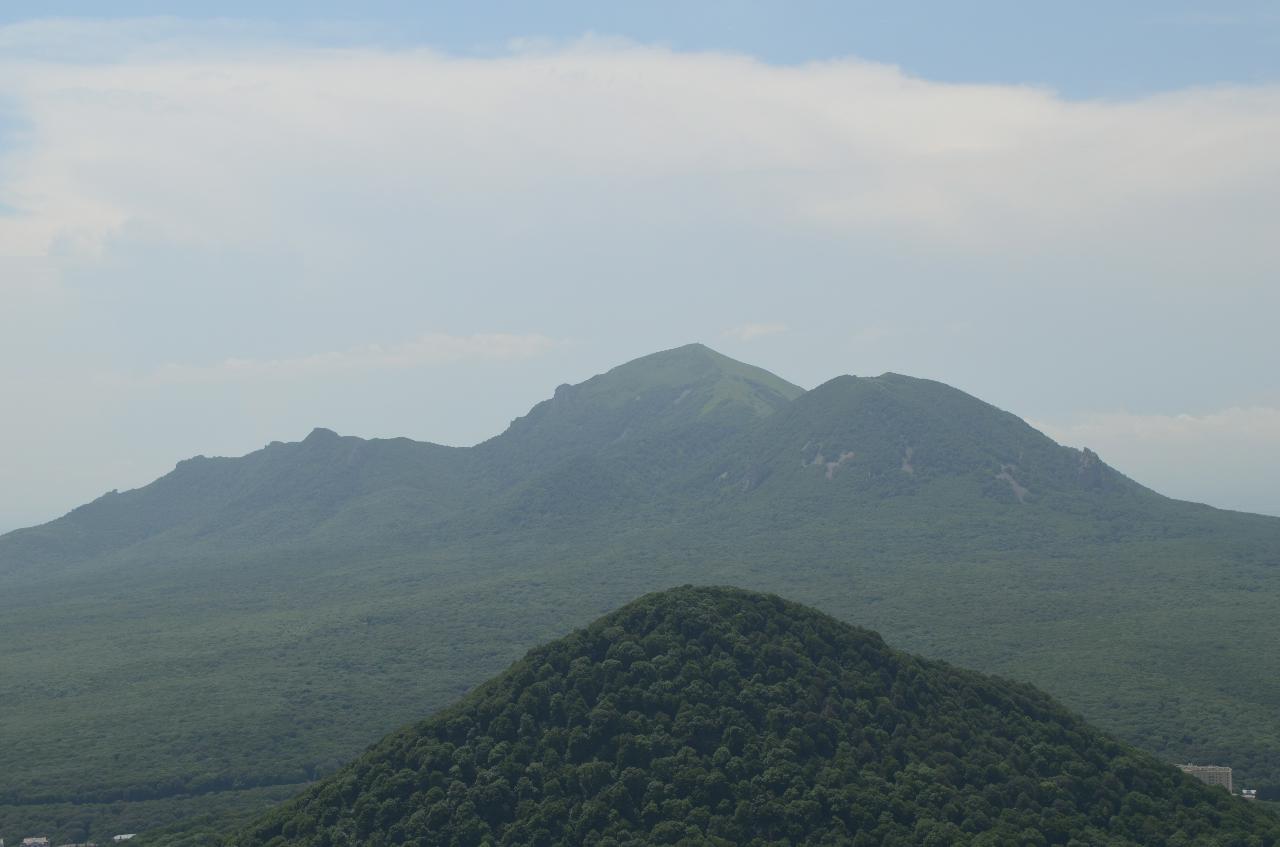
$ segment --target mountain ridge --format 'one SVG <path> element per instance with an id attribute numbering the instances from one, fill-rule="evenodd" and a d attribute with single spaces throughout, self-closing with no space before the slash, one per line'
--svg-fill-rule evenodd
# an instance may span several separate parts
<path id="1" fill-rule="evenodd" d="M 309 520 L 295 527 L 297 533 L 335 516 L 342 499 L 367 495 L 360 472 L 390 453 L 395 457 L 383 471 L 404 470 L 400 477 L 374 479 L 383 490 L 398 487 L 422 501 L 393 504 L 397 511 L 415 510 L 426 521 L 459 516 L 466 509 L 440 505 L 445 491 L 462 492 L 463 499 L 539 497 L 594 474 L 596 492 L 621 484 L 596 459 L 584 460 L 585 450 L 625 463 L 636 445 L 669 451 L 664 460 L 693 465 L 708 460 L 725 464 L 725 455 L 751 447 L 743 429 L 757 431 L 780 411 L 812 424 L 814 406 L 834 395 L 846 404 L 834 413 L 846 414 L 858 404 L 867 407 L 889 396 L 904 406 L 903 390 L 932 392 L 927 401 L 908 397 L 911 413 L 923 419 L 939 396 L 983 412 L 1050 445 L 1051 441 L 1019 419 L 943 383 L 888 372 L 878 377 L 838 376 L 807 392 L 761 369 L 739 363 L 697 343 L 639 358 L 573 386 L 563 386 L 500 434 L 470 447 L 451 447 L 403 438 L 364 439 L 317 426 L 299 442 L 276 442 L 242 457 L 194 457 L 180 461 L 174 470 L 146 486 L 126 492 L 112 492 L 45 524 L 0 535 L 0 545 L 19 533 L 40 536 L 57 523 L 76 523 L 78 540 L 94 528 L 88 512 L 108 512 L 116 540 L 102 550 L 74 549 L 81 556 L 127 546 L 150 537 L 147 528 L 119 531 L 118 513 L 131 502 L 155 493 L 143 504 L 150 515 L 172 513 L 191 492 L 199 494 L 183 515 L 159 523 L 159 532 L 175 530 L 211 511 L 222 525 L 234 525 L 237 512 L 243 520 L 282 498 L 302 497 L 311 499 Z M 273 480 L 271 488 L 241 492 L 220 503 L 209 499 L 228 483 L 215 475 L 241 461 L 268 468 L 243 466 L 249 476 L 278 464 L 281 456 L 309 454 L 328 462 L 325 468 L 285 467 L 281 472 L 295 476 L 292 491 L 286 478 Z M 827 478 L 862 462 L 866 452 L 813 444 L 806 438 L 804 461 L 822 465 Z M 1020 503 L 1036 493 L 1017 480 L 1018 466 L 988 457 L 992 470 L 986 494 L 1007 489 Z M 898 465 L 912 476 L 929 466 L 905 433 Z M 1136 486 L 1085 449 L 1080 459 L 1090 461 L 1093 479 Z M 748 490 L 762 481 L 754 477 L 777 470 L 757 460 L 737 480 Z M 288 525 L 278 522 L 269 526 L 235 526 L 257 540 L 273 531 L 288 537 Z M 217 523 L 190 529 L 198 538 L 218 533 Z M 911 416 L 899 414 L 893 425 L 905 430 L 913 428 Z M 602 399 L 615 413 L 591 419 Z M 655 464 L 648 455 L 633 474 Z M 198 481 L 184 487 L 183 480 L 204 471 Z M 548 427 L 556 432 L 553 439 L 539 438 Z M 967 422 L 967 415 L 957 415 L 947 423 Z M 597 497 L 587 506 L 598 511 L 602 501 Z M 579 420 L 591 418 L 590 431 Z M 626 501 L 609 493 L 605 500 Z"/>
<path id="2" fill-rule="evenodd" d="M 1016 417 L 940 383 L 896 375 L 838 378 L 808 391 L 727 364 L 706 348 L 682 347 L 599 375 L 590 391 L 558 390 L 534 419 L 470 448 L 402 439 L 359 439 L 319 428 L 301 442 L 277 442 L 240 458 L 194 458 L 145 488 L 106 496 L 49 524 L 0 536 L 0 673 L 11 682 L 0 715 L 17 740 L 0 755 L 0 837 L 18 835 L 5 822 L 45 813 L 119 823 L 118 833 L 152 827 L 203 786 L 301 782 L 345 762 L 378 734 L 448 701 L 546 638 L 664 584 L 717 581 L 786 594 L 875 627 L 912 651 L 1035 682 L 1107 729 L 1165 758 L 1227 761 L 1261 787 L 1280 786 L 1280 658 L 1248 646 L 1280 636 L 1280 521 L 1164 499 L 1111 469 L 1090 452 L 1060 447 Z M 31 608 L 58 625 L 31 627 Z M 84 841 L 88 833 L 68 828 L 64 840 Z"/>

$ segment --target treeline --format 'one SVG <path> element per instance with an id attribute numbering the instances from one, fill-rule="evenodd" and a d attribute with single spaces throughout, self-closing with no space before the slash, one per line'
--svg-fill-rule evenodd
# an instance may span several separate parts
<path id="1" fill-rule="evenodd" d="M 16 790 L 0 793 L 0 806 L 34 806 L 68 804 L 106 804 L 120 802 L 143 802 L 178 797 L 191 797 L 220 792 L 272 787 L 282 785 L 294 785 L 311 781 L 318 775 L 316 769 L 296 769 L 277 773 L 267 772 L 251 774 L 164 775 L 149 781 L 142 779 L 125 786 L 70 793 L 32 793 Z"/>

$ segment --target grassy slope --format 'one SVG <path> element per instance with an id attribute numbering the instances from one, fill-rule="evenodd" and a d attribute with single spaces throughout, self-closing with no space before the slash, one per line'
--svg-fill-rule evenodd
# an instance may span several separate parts
<path id="1" fill-rule="evenodd" d="M 368 442 L 319 431 L 302 444 L 274 445 L 243 460 L 190 461 L 149 489 L 111 496 L 52 526 L 0 538 L 0 717 L 7 739 L 0 752 L 0 838 L 13 839 L 40 814 L 32 804 L 163 798 L 201 792 L 205 800 L 155 800 L 130 820 L 166 822 L 169 808 L 229 807 L 246 787 L 301 781 L 351 758 L 370 740 L 453 699 L 536 644 L 642 593 L 685 582 L 727 582 L 779 592 L 878 630 L 905 648 L 1037 683 L 1105 727 L 1169 759 L 1227 760 L 1249 781 L 1280 784 L 1280 658 L 1248 645 L 1275 640 L 1280 521 L 1175 503 L 1148 492 L 1080 453 L 1057 447 L 1014 418 L 941 385 L 889 375 L 872 380 L 841 379 L 808 393 L 726 365 L 704 348 L 687 348 L 556 393 L 498 439 L 464 451 L 398 440 Z M 1012 464 L 1025 502 L 994 472 Z M 827 476 L 826 462 L 855 453 Z M 44 626 L 30 626 L 30 609 L 39 609 Z"/>

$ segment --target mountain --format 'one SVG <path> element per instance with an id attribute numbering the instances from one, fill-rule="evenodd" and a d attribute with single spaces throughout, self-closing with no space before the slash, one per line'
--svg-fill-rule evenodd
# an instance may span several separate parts
<path id="1" fill-rule="evenodd" d="M 879 498 L 926 493 L 937 483 L 968 487 L 967 495 L 1030 503 L 1046 498 L 1063 507 L 1083 494 L 1114 493 L 1139 494 L 1147 492 L 1103 463 L 1090 452 L 1061 447 L 1022 420 L 941 383 L 891 374 L 875 378 L 840 377 L 812 390 L 767 424 L 755 428 L 725 455 L 721 474 L 726 483 L 747 490 L 762 486 L 787 490 L 788 495 L 828 496 L 829 492 L 810 483 L 815 475 L 831 483 L 840 480 L 857 496 Z"/>
<path id="2" fill-rule="evenodd" d="M 681 435 L 687 438 L 691 432 L 733 432 L 755 420 L 769 416 L 802 394 L 803 390 L 762 369 L 737 362 L 697 343 L 637 359 L 575 386 L 561 385 L 550 399 L 535 406 L 528 415 L 514 421 L 505 433 L 480 445 L 477 450 L 492 461 L 494 456 L 510 460 L 535 447 L 540 455 L 524 457 L 542 464 L 586 450 L 601 451 L 634 442 Z"/>
<path id="3" fill-rule="evenodd" d="M 381 508 L 391 495 L 425 509 L 449 497 L 449 484 L 460 469 L 459 450 L 401 439 L 365 441 L 318 428 L 299 444 L 276 443 L 240 459 L 197 457 L 180 462 L 172 472 L 144 488 L 123 493 L 112 492 L 45 526 L 17 531 L 3 537 L 7 578 L 22 577 L 24 569 L 50 571 L 131 549 L 170 542 L 205 544 L 212 542 L 242 546 L 287 541 L 322 532 L 330 519 L 373 498 Z"/>
<path id="4" fill-rule="evenodd" d="M 44 526 L 20 530 L 0 537 L 0 579 L 40 578 L 62 568 L 77 568 L 127 549 L 130 563 L 154 550 L 163 557 L 172 546 L 258 548 L 264 545 L 343 545 L 354 530 L 359 548 L 371 537 L 380 545 L 415 546 L 428 529 L 443 532 L 468 531 L 477 505 L 503 498 L 516 505 L 538 493 L 540 487 L 581 483 L 582 469 L 642 457 L 630 470 L 652 466 L 652 453 L 699 457 L 755 420 L 766 417 L 802 393 L 801 389 L 763 370 L 731 360 L 698 343 L 638 359 L 575 386 L 564 385 L 499 436 L 468 450 L 402 439 L 361 440 L 318 427 L 300 443 L 278 443 L 239 459 L 196 457 L 179 463 L 172 473 L 137 491 L 110 493 Z M 572 492 L 578 507 L 595 505 L 598 501 L 581 490 Z"/>
<path id="5" fill-rule="evenodd" d="M 780 845 L 807 844 L 891 845 L 1052 844 L 1170 845 L 1280 842 L 1280 818 L 1104 735 L 1036 689 L 891 650 L 878 635 L 779 598 L 732 589 L 687 587 L 649 595 L 529 654 L 456 705 L 384 739 L 356 761 L 228 840 L 239 847 L 309 847 L 332 844 L 517 845 L 636 844 Z"/>
<path id="6" fill-rule="evenodd" d="M 646 592 L 679 583 L 726 583 L 787 594 L 843 619 L 865 623 L 912 651 L 1037 684 L 1104 729 L 1166 760 L 1231 764 L 1245 783 L 1280 795 L 1280 655 L 1264 647 L 1280 636 L 1280 520 L 1169 500 L 1122 476 L 1092 452 L 1059 446 L 1015 416 L 943 384 L 904 376 L 839 377 L 808 391 L 695 344 L 636 360 L 575 386 L 563 386 L 500 435 L 474 447 L 455 448 L 401 439 L 367 440 L 317 429 L 299 443 L 275 443 L 241 458 L 190 458 L 148 487 L 107 495 L 48 524 L 0 536 L 0 726 L 0 839 L 46 829 L 68 842 L 137 831 L 213 811 L 248 813 L 343 765 L 379 735 L 456 699 L 530 648 Z"/>
<path id="7" fill-rule="evenodd" d="M 476 459 L 485 476 L 511 485 L 498 512 L 517 524 L 552 516 L 598 514 L 609 507 L 626 511 L 651 499 L 652 489 L 662 484 L 669 468 L 696 465 L 729 438 L 788 405 L 804 391 L 766 371 L 732 360 L 698 343 L 640 358 L 576 386 L 564 385 L 499 436 L 475 447 Z"/>

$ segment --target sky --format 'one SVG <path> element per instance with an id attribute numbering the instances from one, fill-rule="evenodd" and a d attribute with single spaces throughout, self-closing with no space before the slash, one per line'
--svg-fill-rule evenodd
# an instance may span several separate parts
<path id="1" fill-rule="evenodd" d="M 48 2 L 0 6 L 0 531 L 46 521 L 109 490 L 142 486 L 190 455 L 237 455 L 326 426 L 346 434 L 472 444 L 494 435 L 563 382 L 576 382 L 637 356 L 697 340 L 810 388 L 839 374 L 905 373 L 942 380 L 1020 415 L 1062 443 L 1093 448 L 1114 466 L 1166 495 L 1280 516 L 1280 284 L 1280 10 L 1270 3 L 774 3 L 329 3 L 109 3 Z"/>

